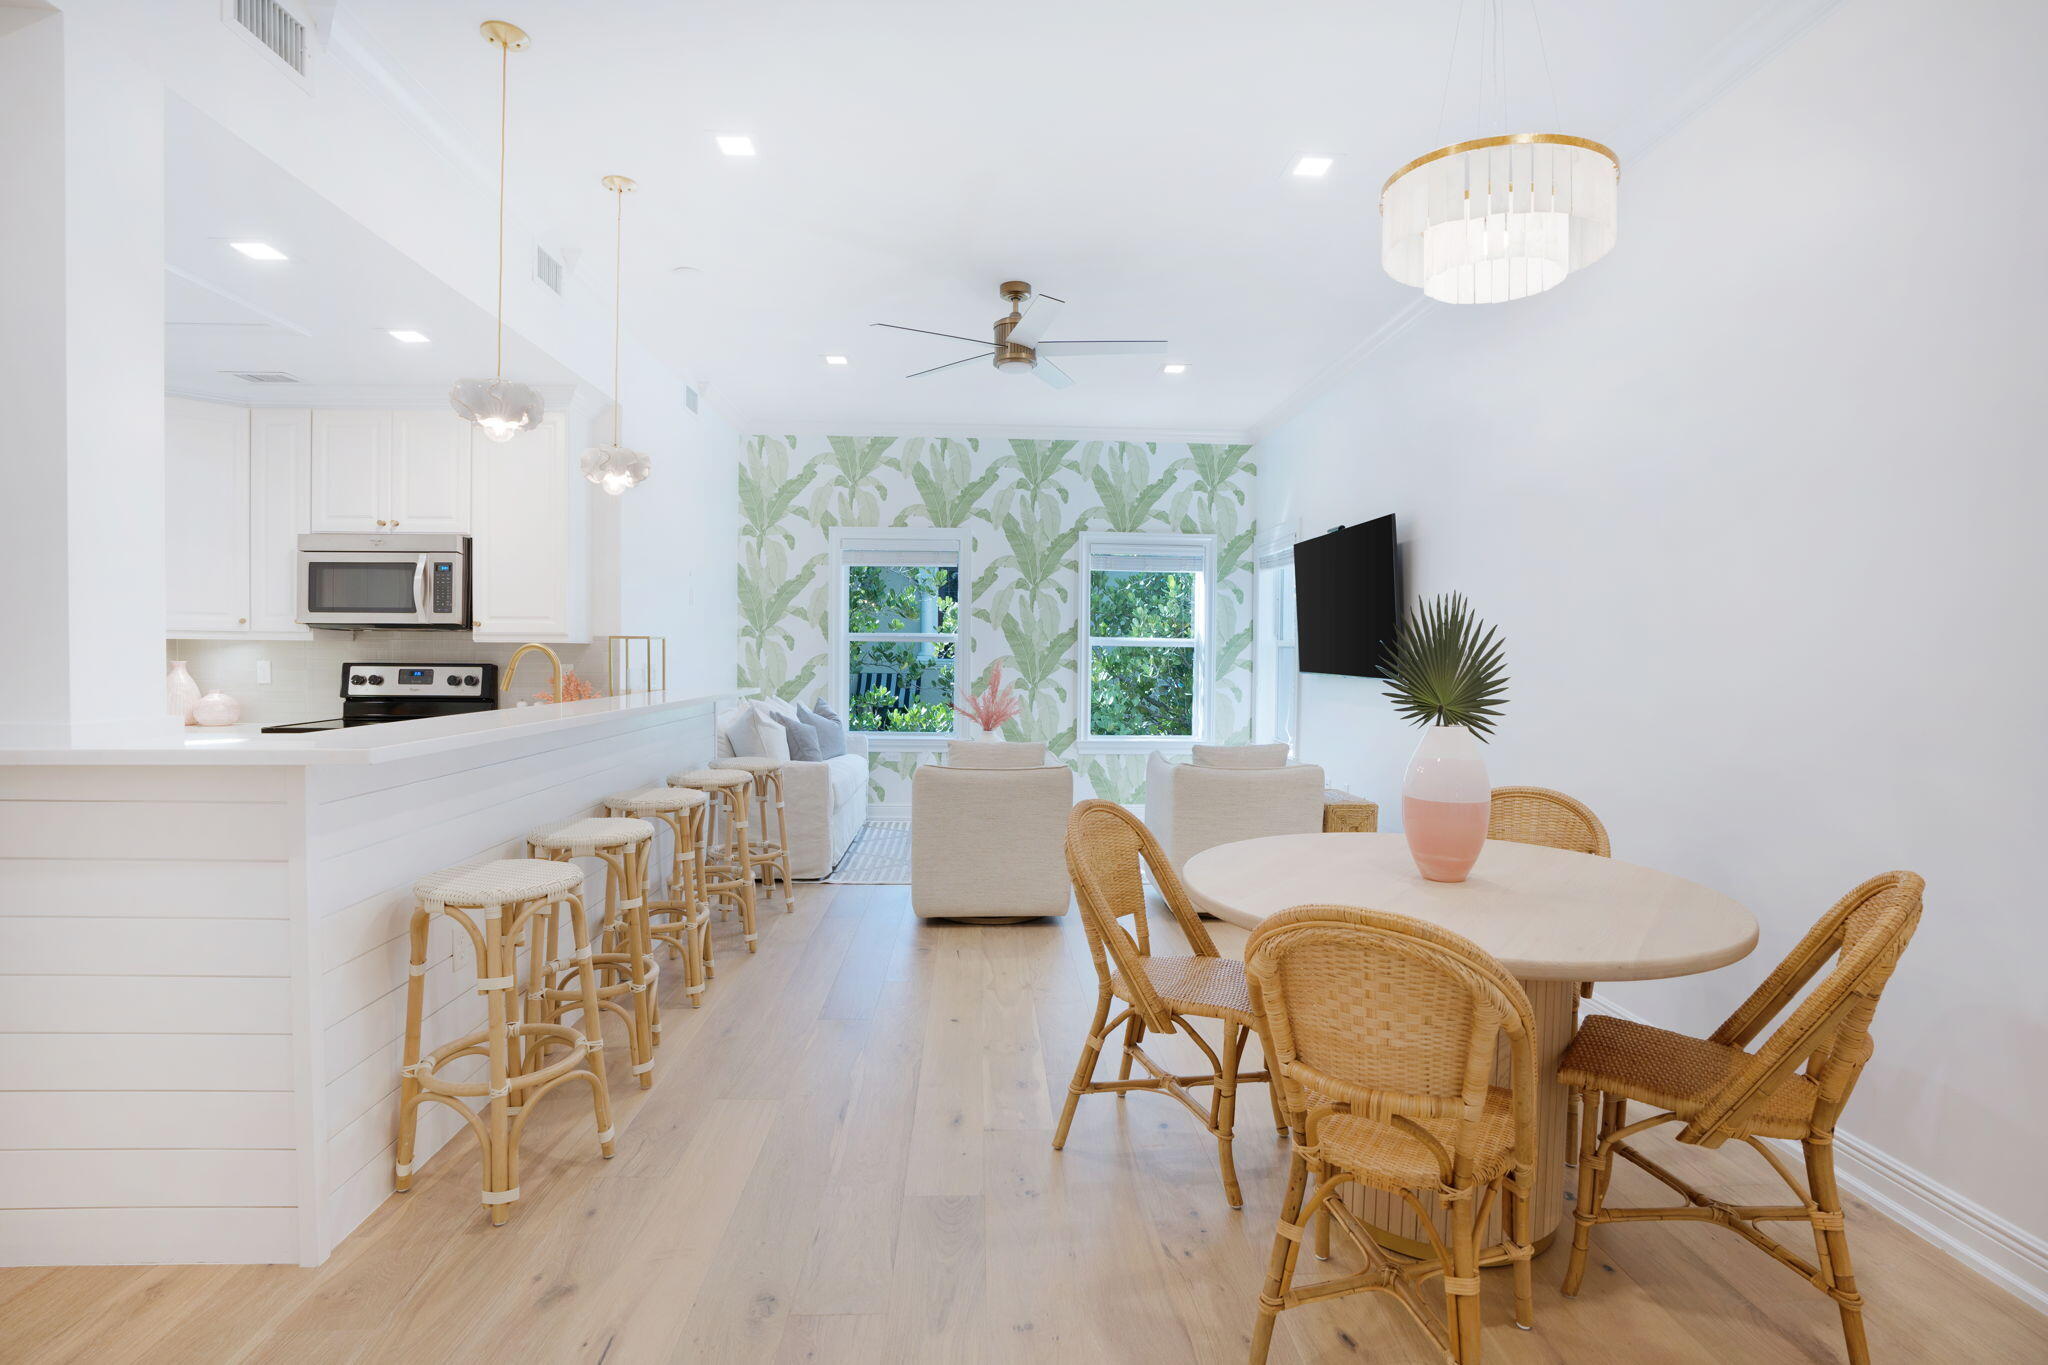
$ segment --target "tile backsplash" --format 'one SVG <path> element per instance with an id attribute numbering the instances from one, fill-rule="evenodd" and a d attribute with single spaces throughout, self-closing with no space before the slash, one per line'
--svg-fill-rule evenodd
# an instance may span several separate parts
<path id="1" fill-rule="evenodd" d="M 466 633 L 431 631 L 327 631 L 308 641 L 168 640 L 166 661 L 183 659 L 202 691 L 221 690 L 241 701 L 243 723 L 271 724 L 331 718 L 340 714 L 339 682 L 343 665 L 350 662 L 408 662 L 495 663 L 502 669 L 519 646 L 515 644 L 476 643 Z M 553 645 L 564 665 L 602 692 L 606 686 L 606 644 L 603 640 L 587 645 Z M 522 662 L 516 688 L 508 701 L 529 700 L 548 687 L 549 675 L 545 658 L 530 657 Z M 270 664 L 270 682 L 258 682 L 258 663 Z"/>

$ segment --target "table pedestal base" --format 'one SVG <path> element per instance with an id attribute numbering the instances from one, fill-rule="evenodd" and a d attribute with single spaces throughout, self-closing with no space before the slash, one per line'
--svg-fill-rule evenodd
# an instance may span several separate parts
<path id="1" fill-rule="evenodd" d="M 1579 983 L 1569 981 L 1523 980 L 1536 1019 L 1533 1046 L 1537 1108 L 1537 1165 L 1531 1222 L 1538 1252 L 1549 1245 L 1564 1217 L 1564 1185 L 1570 1089 L 1555 1080 L 1559 1061 L 1574 1032 Z M 1350 1207 L 1390 1249 L 1412 1256 L 1435 1257 L 1413 1208 L 1400 1195 L 1352 1184 L 1341 1195 Z M 1479 1241 L 1483 1247 L 1501 1241 L 1501 1201 L 1497 1201 Z M 1439 1235 L 1449 1244 L 1450 1229 L 1432 1194 L 1424 1194 L 1420 1202 L 1432 1213 Z M 1509 1078 L 1506 1042 L 1502 1043 L 1494 1082 L 1505 1087 Z"/>

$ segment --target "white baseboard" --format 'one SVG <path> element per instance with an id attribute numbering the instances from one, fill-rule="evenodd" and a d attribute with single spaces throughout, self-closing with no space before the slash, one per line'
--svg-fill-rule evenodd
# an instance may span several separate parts
<path id="1" fill-rule="evenodd" d="M 911 817 L 911 806 L 905 802 L 901 804 L 870 804 L 867 809 L 867 819 L 873 821 L 909 821 Z"/>
<path id="2" fill-rule="evenodd" d="M 1837 1175 L 1842 1184 L 1898 1224 L 2014 1294 L 2038 1312 L 2048 1313 L 2048 1243 L 1848 1132 L 1836 1130 Z M 1598 1010 L 1640 1023 L 1655 1024 L 1597 992 L 1591 1002 Z"/>

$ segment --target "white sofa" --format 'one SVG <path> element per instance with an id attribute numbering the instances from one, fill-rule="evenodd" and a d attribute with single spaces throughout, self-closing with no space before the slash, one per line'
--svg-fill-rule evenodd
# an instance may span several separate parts
<path id="1" fill-rule="evenodd" d="M 867 737 L 850 733 L 846 737 L 846 754 L 822 761 L 786 761 L 782 770 L 791 877 L 810 880 L 826 877 L 844 855 L 867 819 L 869 774 Z M 716 718 L 715 758 L 735 757 L 725 731 L 734 713 L 726 710 Z M 795 711 L 785 701 L 769 700 L 766 705 L 793 715 Z"/>
<path id="2" fill-rule="evenodd" d="M 952 742 L 947 765 L 926 764 L 916 769 L 912 782 L 912 900 L 914 913 L 921 918 L 1005 920 L 1064 915 L 1071 900 L 1064 850 L 1066 826 L 1073 804 L 1073 771 L 1061 763 L 1046 764 L 1043 744 Z M 980 759 L 1005 766 L 966 766 Z"/>
<path id="3" fill-rule="evenodd" d="M 1240 746 L 1230 749 L 1196 746 L 1196 761 L 1176 764 L 1155 750 L 1148 760 L 1144 817 L 1177 873 L 1194 854 L 1221 844 L 1273 835 L 1324 831 L 1325 775 L 1320 765 L 1287 763 L 1284 746 Z M 1277 760 L 1272 766 L 1211 766 L 1204 758 L 1236 764 Z"/>

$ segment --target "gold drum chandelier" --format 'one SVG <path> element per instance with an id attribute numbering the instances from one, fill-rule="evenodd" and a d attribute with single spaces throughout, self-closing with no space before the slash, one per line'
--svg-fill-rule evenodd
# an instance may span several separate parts
<path id="1" fill-rule="evenodd" d="M 1618 228 L 1618 157 L 1599 141 L 1561 133 L 1518 133 L 1478 137 L 1438 148 L 1412 160 L 1388 178 L 1381 193 L 1382 263 L 1390 277 L 1444 303 L 1466 304 L 1500 303 L 1544 292 L 1604 256 L 1615 244 Z M 1497 111 L 1505 122 L 1506 84 L 1501 0 L 1483 0 L 1488 29 L 1479 54 L 1496 81 Z M 1543 32 L 1532 1 L 1530 11 L 1540 49 Z M 1482 82 L 1479 118 L 1486 119 L 1487 102 Z M 1455 68 L 1459 36 L 1454 35 L 1451 65 Z M 1460 6 L 1459 35 L 1465 26 Z"/>

